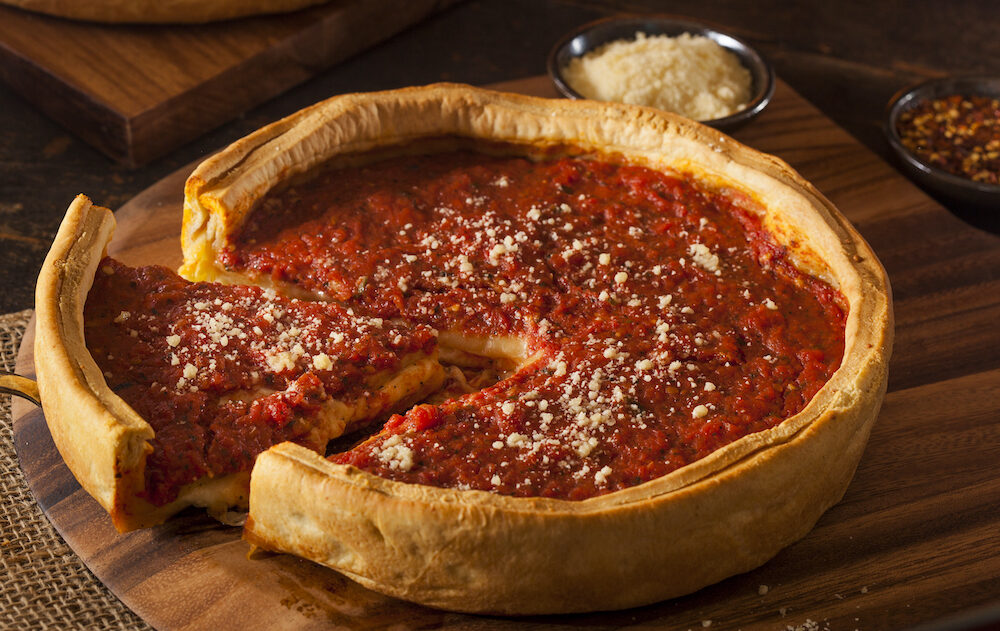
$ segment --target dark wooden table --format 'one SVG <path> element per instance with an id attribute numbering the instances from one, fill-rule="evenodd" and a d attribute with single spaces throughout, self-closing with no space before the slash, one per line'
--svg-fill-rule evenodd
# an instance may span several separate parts
<path id="1" fill-rule="evenodd" d="M 63 213 L 75 193 L 82 192 L 115 209 L 170 173 L 260 126 L 332 94 L 390 88 L 443 80 L 487 84 L 544 73 L 545 54 L 561 34 L 584 22 L 615 13 L 665 11 L 717 24 L 752 42 L 774 63 L 778 76 L 866 147 L 891 162 L 881 129 L 884 105 L 896 90 L 921 79 L 963 72 L 1000 73 L 999 19 L 993 0 L 884 2 L 842 2 L 716 1 L 467 0 L 344 62 L 300 86 L 137 170 L 119 166 L 41 115 L 6 86 L 0 85 L 0 245 L 3 249 L 0 313 L 32 307 L 34 280 Z M 951 484 L 951 476 L 965 476 L 946 501 L 924 506 L 919 528 L 873 538 L 860 537 L 854 544 L 876 552 L 890 547 L 946 544 L 955 533 L 981 533 L 975 546 L 959 550 L 940 549 L 940 572 L 928 567 L 927 580 L 945 580 L 960 558 L 986 559 L 987 566 L 997 568 L 1000 500 L 1000 340 L 1000 208 L 994 214 L 938 198 L 948 212 L 927 205 L 910 212 L 895 207 L 883 217 L 860 217 L 862 229 L 889 270 L 897 304 L 897 345 L 890 374 L 890 401 L 925 396 L 924 388 L 939 388 L 927 416 L 942 422 L 932 427 L 918 419 L 894 419 L 910 438 L 872 443 L 863 465 L 898 484 L 884 500 L 884 518 L 911 526 L 895 510 L 919 505 L 920 494 Z M 922 614 L 903 618 L 931 622 L 955 616 L 973 616 L 956 628 L 989 628 L 980 619 L 1000 615 L 1000 567 L 992 579 L 976 582 L 976 593 L 954 592 L 943 581 L 940 597 L 912 603 Z M 910 472 L 891 470 L 894 462 L 905 461 L 878 450 L 907 444 L 924 449 L 925 468 Z M 945 409 L 971 400 L 962 416 Z"/>

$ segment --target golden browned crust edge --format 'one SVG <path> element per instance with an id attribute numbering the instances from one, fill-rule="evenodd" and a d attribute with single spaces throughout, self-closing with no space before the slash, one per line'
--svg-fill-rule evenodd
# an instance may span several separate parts
<path id="1" fill-rule="evenodd" d="M 109 23 L 201 23 L 262 14 L 288 12 L 329 1 L 325 0 L 0 0 L 0 3 L 54 16 L 79 20 Z"/>
<path id="2" fill-rule="evenodd" d="M 97 268 L 114 229 L 114 219 L 110 210 L 95 206 L 82 194 L 72 202 L 43 265 L 36 286 L 36 314 L 35 367 L 46 420 L 54 441 L 64 460 L 83 488 L 108 511 L 120 531 L 140 526 L 144 517 L 133 512 L 135 491 L 142 488 L 145 458 L 150 448 L 147 442 L 153 435 L 152 428 L 108 388 L 104 378 L 85 345 L 83 329 L 83 308 Z"/>
<path id="3" fill-rule="evenodd" d="M 780 159 L 758 153 L 713 130 L 655 110 L 604 103 L 552 101 L 449 85 L 437 85 L 392 92 L 335 97 L 256 132 L 200 165 L 186 184 L 183 274 L 211 274 L 215 248 L 238 226 L 255 201 L 275 184 L 339 154 L 371 150 L 420 137 L 450 134 L 534 145 L 569 144 L 661 168 L 691 172 L 713 184 L 747 191 L 766 208 L 764 223 L 794 253 L 799 264 L 838 287 L 850 303 L 843 365 L 802 412 L 772 430 L 748 436 L 689 466 L 646 484 L 581 502 L 512 498 L 483 492 L 433 488 L 388 481 L 290 445 L 280 445 L 259 457 L 251 481 L 251 513 L 244 536 L 258 546 L 291 552 L 333 567 L 368 587 L 422 604 L 459 611 L 526 614 L 618 609 L 681 595 L 759 565 L 807 532 L 823 512 L 842 497 L 859 460 L 885 391 L 892 338 L 892 313 L 888 278 L 868 245 L 824 197 Z"/>

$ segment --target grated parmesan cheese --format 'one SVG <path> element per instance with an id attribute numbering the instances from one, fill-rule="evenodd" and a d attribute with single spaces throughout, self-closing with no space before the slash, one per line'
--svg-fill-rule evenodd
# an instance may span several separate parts
<path id="1" fill-rule="evenodd" d="M 719 266 L 720 260 L 718 256 L 712 252 L 708 247 L 701 243 L 695 243 L 690 245 L 688 251 L 697 265 L 709 272 L 715 273 L 719 271 Z"/>
<path id="2" fill-rule="evenodd" d="M 295 369 L 295 359 L 291 353 L 286 351 L 283 351 L 266 357 L 266 361 L 272 372 L 279 373 L 285 371 L 289 371 Z"/>
<path id="3" fill-rule="evenodd" d="M 404 472 L 408 471 L 414 466 L 413 451 L 409 446 L 405 445 L 402 439 L 399 435 L 393 435 L 387 440 L 383 444 L 377 455 L 382 462 L 388 465 L 390 469 L 403 471 Z"/>
<path id="4" fill-rule="evenodd" d="M 313 366 L 318 370 L 331 370 L 334 365 L 329 355 L 325 353 L 321 353 L 313 356 Z"/>
<path id="5" fill-rule="evenodd" d="M 584 97 L 597 100 L 652 106 L 698 120 L 711 120 L 729 115 L 743 108 L 750 98 L 751 80 L 749 71 L 741 65 L 737 57 L 709 38 L 686 33 L 676 37 L 647 35 L 639 32 L 633 41 L 620 40 L 608 43 L 581 57 L 572 59 L 564 71 L 568 84 Z"/>

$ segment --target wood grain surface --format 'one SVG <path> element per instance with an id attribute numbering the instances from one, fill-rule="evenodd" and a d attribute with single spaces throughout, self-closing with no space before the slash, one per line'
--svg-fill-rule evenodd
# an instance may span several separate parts
<path id="1" fill-rule="evenodd" d="M 1000 239 L 958 221 L 781 82 L 774 100 L 761 117 L 734 134 L 740 141 L 785 159 L 828 196 L 867 238 L 888 270 L 894 291 L 897 329 L 887 397 L 854 480 L 842 501 L 825 514 L 811 533 L 757 570 L 727 580 L 686 597 L 638 609 L 589 615 L 510 619 L 468 616 L 430 610 L 377 595 L 322 567 L 282 554 L 249 559 L 238 529 L 223 527 L 191 511 L 160 527 L 119 536 L 102 510 L 75 482 L 53 446 L 39 410 L 15 401 L 15 444 L 34 495 L 62 535 L 101 580 L 129 606 L 158 629 L 342 628 L 604 629 L 664 627 L 680 629 L 899 629 L 956 615 L 993 615 L 1000 593 L 1000 375 L 996 362 L 1000 346 Z M 179 264 L 181 185 L 189 169 L 182 169 L 121 207 L 111 253 L 131 264 Z M 544 95 L 551 92 L 546 81 L 534 78 L 500 86 L 511 90 Z M 30 328 L 17 364 L 21 374 L 33 374 Z"/>
<path id="2" fill-rule="evenodd" d="M 336 0 L 307 10 L 200 25 L 103 25 L 55 18 L 0 6 L 0 77 L 40 109 L 110 157 L 131 166 L 144 164 L 301 82 L 333 64 L 404 29 L 451 2 L 439 0 Z"/>

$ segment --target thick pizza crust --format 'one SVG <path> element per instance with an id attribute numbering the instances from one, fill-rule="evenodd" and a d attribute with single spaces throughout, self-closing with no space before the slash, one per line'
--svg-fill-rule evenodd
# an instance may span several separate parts
<path id="1" fill-rule="evenodd" d="M 143 470 L 153 432 L 148 423 L 111 391 L 85 345 L 83 326 L 83 310 L 96 270 L 114 230 L 114 217 L 109 209 L 93 206 L 87 197 L 79 196 L 71 204 L 42 267 L 36 286 L 36 335 L 34 347 L 36 375 L 47 423 L 55 444 L 67 465 L 80 483 L 110 515 L 119 530 L 128 530 L 146 525 L 145 514 L 149 511 L 135 506 L 137 492 L 143 486 Z"/>
<path id="2" fill-rule="evenodd" d="M 195 280 L 226 275 L 214 260 L 266 191 L 323 163 L 364 159 L 356 156 L 405 150 L 403 144 L 446 137 L 515 144 L 528 154 L 566 146 L 662 170 L 691 174 L 711 186 L 746 193 L 776 239 L 788 247 L 797 266 L 837 287 L 849 303 L 843 364 L 803 411 L 766 432 L 749 435 L 682 469 L 639 486 L 579 502 L 507 497 L 485 492 L 434 488 L 385 480 L 347 465 L 337 465 L 295 445 L 281 445 L 259 456 L 251 480 L 251 513 L 244 536 L 259 547 L 294 553 L 332 567 L 374 590 L 435 607 L 462 611 L 519 614 L 589 611 L 630 607 L 680 595 L 757 566 L 806 533 L 824 511 L 842 497 L 863 450 L 885 390 L 892 337 L 892 314 L 888 278 L 868 245 L 825 198 L 781 160 L 755 151 L 714 130 L 656 110 L 606 103 L 543 100 L 451 85 L 439 85 L 390 92 L 336 97 L 269 126 L 236 143 L 199 166 L 187 182 L 182 241 L 185 257 L 182 273 Z"/>
<path id="3" fill-rule="evenodd" d="M 201 23 L 262 14 L 288 12 L 329 1 L 325 0 L 0 0 L 1 3 L 33 11 L 70 19 L 110 23 Z"/>

